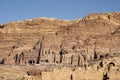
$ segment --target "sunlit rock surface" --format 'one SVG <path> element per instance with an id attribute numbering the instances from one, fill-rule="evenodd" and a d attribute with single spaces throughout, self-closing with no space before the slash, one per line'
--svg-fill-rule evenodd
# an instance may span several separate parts
<path id="1" fill-rule="evenodd" d="M 53 18 L 38 18 L 34 19 L 8 23 L 0 25 L 0 80 L 109 80 L 119 80 L 120 78 L 120 23 L 120 12 L 113 12 L 115 13 L 110 13 L 90 14 L 82 19 L 78 20 L 60 20 Z"/>

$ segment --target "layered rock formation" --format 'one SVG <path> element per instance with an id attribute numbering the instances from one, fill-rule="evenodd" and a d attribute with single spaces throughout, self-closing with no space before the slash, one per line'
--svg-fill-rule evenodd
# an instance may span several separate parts
<path id="1" fill-rule="evenodd" d="M 1 65 L 23 66 L 28 66 L 28 71 L 27 69 L 22 71 L 25 72 L 31 76 L 36 76 L 38 73 L 40 77 L 38 80 L 40 79 L 45 80 L 64 80 L 82 80 L 86 79 L 95 80 L 102 80 L 100 79 L 107 80 L 108 78 L 111 80 L 115 80 L 120 79 L 119 76 L 114 78 L 109 75 L 113 75 L 113 73 L 116 73 L 116 77 L 120 72 L 120 19 L 120 14 L 119 12 L 115 12 L 113 13 L 89 14 L 89 15 L 80 20 L 73 20 L 71 21 L 54 19 L 50 18 L 51 19 L 45 18 L 39 18 L 31 20 L 26 20 L 17 22 L 13 22 L 0 25 L 0 61 Z M 67 75 L 62 78 L 60 78 L 54 77 L 58 75 L 55 74 L 57 74 L 62 77 L 63 72 Z M 43 66 L 39 72 L 38 68 L 37 71 L 35 66 Z M 92 72 L 97 75 L 92 77 L 91 78 L 91 72 Z M 34 67 L 35 68 L 31 70 L 30 66 Z M 66 67 L 68 68 L 63 71 L 65 66 L 66 69 Z M 102 76 L 98 78 L 97 78 L 100 74 Z M 65 73 L 69 71 L 69 74 Z M 80 78 L 79 75 L 83 75 Z M 49 68 L 45 66 L 50 66 Z M 61 72 L 56 72 L 57 70 Z"/>

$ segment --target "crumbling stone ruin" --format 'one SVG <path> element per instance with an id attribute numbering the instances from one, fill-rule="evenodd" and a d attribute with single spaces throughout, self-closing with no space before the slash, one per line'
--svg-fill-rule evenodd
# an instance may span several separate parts
<path id="1" fill-rule="evenodd" d="M 9 76 L 9 78 L 13 79 L 18 76 L 18 75 L 15 74 L 17 69 L 20 70 L 19 73 L 23 80 L 31 80 L 29 79 L 36 80 L 90 80 L 119 80 L 120 78 L 119 73 L 120 75 L 120 14 L 119 12 L 115 12 L 113 13 L 112 13 L 89 14 L 89 15 L 80 20 L 73 20 L 71 21 L 54 19 L 50 18 L 51 19 L 45 18 L 39 18 L 31 20 L 26 20 L 17 22 L 13 22 L 0 25 L 0 69 L 2 69 L 0 73 L 0 76 L 2 76 L 7 80 L 8 76 L 4 71 L 7 69 L 9 74 L 11 75 L 15 75 L 13 78 Z M 10 73 L 13 71 L 15 73 Z"/>

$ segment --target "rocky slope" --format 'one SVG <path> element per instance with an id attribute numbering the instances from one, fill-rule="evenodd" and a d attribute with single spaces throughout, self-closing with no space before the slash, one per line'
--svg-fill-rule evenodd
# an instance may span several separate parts
<path id="1" fill-rule="evenodd" d="M 87 79 L 96 80 L 102 80 L 100 79 L 107 80 L 108 77 L 112 80 L 116 80 L 120 78 L 118 77 L 115 78 L 108 76 L 108 73 L 112 75 L 113 72 L 109 72 L 109 69 L 111 65 L 115 67 L 116 68 L 112 71 L 117 71 L 116 74 L 120 74 L 120 20 L 120 12 L 114 12 L 112 13 L 111 13 L 90 14 L 82 19 L 80 20 L 71 20 L 73 21 L 65 20 L 60 20 L 52 18 L 38 18 L 30 20 L 25 20 L 17 22 L 13 22 L 0 25 L 0 59 L 1 67 L 2 69 L 4 65 L 21 66 L 19 69 L 21 69 L 21 74 L 27 75 L 41 75 L 43 76 L 39 76 L 42 80 L 54 80 L 58 79 L 63 80 L 62 78 L 55 78 L 57 77 L 51 78 L 50 76 L 54 73 L 61 75 L 63 72 L 58 73 L 54 72 L 51 74 L 49 74 L 51 71 L 46 72 L 47 67 L 46 66 L 51 66 L 54 71 L 55 68 L 62 67 L 66 67 L 71 69 L 75 68 L 77 71 L 76 67 L 79 68 L 84 68 L 83 70 L 88 77 L 87 76 Z M 96 68 L 97 72 L 99 67 L 103 71 L 100 73 L 96 74 L 96 76 L 101 75 L 102 75 L 102 77 L 98 79 L 93 77 L 94 78 L 90 78 L 90 73 L 96 69 L 85 70 L 90 67 L 91 68 Z M 76 72 L 69 70 L 70 74 L 66 75 L 69 76 L 70 80 L 78 80 L 77 78 L 82 79 L 80 80 L 86 79 L 86 77 L 81 77 L 77 76 Z M 36 67 L 35 67 L 37 64 L 37 67 L 42 66 L 43 66 L 39 72 L 36 71 Z M 7 78 L 3 70 L 3 74 L 0 73 L 0 76 Z M 44 70 L 49 78 L 50 79 L 45 78 Z M 25 71 L 23 67 L 23 66 L 27 66 Z M 65 75 L 64 80 L 68 79 Z M 30 66 L 34 67 L 32 71 Z M 13 69 L 15 68 L 10 68 L 10 72 L 12 71 L 11 69 L 15 70 Z M 79 73 L 79 69 L 78 72 L 81 76 L 82 73 Z M 9 69 L 8 66 L 7 69 Z M 37 80 L 37 78 L 34 79 Z M 4 70 L 6 69 L 5 67 Z"/>

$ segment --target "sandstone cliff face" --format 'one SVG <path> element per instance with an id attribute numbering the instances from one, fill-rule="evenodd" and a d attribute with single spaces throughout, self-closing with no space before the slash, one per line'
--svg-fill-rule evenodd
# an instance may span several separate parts
<path id="1" fill-rule="evenodd" d="M 116 70 L 118 70 L 120 65 L 120 59 L 119 61 L 120 53 L 120 15 L 119 11 L 114 13 L 108 13 L 94 14 L 90 14 L 82 19 L 83 20 L 77 20 L 69 21 L 54 19 L 43 18 L 39 18 L 31 20 L 26 20 L 18 22 L 13 22 L 1 25 L 0 26 L 0 63 L 6 65 L 19 65 L 23 66 L 30 65 L 44 65 L 42 66 L 54 64 L 56 65 L 72 67 L 83 67 L 86 69 L 89 67 L 93 67 L 95 63 L 98 71 L 98 67 L 103 68 L 110 68 L 109 65 L 117 66 Z M 72 78 L 69 80 L 78 80 Z M 98 80 L 95 78 L 93 78 L 93 80 Z M 103 72 L 99 74 L 103 75 Z M 49 80 L 47 79 L 42 79 L 45 80 Z M 73 73 L 71 72 L 71 74 L 75 74 Z M 83 79 L 85 78 L 81 78 L 81 80 Z M 107 79 L 102 79 L 105 80 Z"/>

